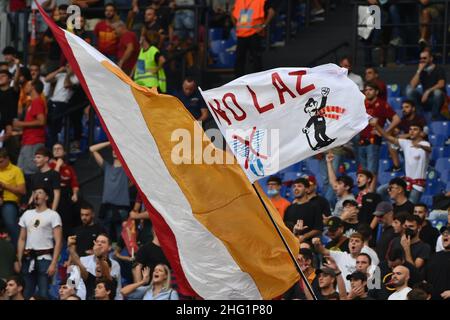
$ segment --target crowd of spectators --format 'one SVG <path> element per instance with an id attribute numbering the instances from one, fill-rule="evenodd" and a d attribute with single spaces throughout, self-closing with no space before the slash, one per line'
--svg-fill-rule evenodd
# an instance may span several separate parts
<path id="1" fill-rule="evenodd" d="M 0 64 L 0 190 L 0 299 L 40 299 L 80 300 L 89 299 L 105 300 L 118 299 L 171 300 L 187 298 L 178 293 L 174 276 L 161 248 L 142 200 L 129 194 L 130 183 L 120 161 L 114 153 L 107 155 L 102 150 L 110 146 L 108 142 L 91 145 L 89 150 L 104 174 L 101 208 L 98 212 L 82 196 L 75 169 L 67 160 L 67 153 L 79 152 L 83 117 L 90 104 L 49 29 L 38 27 L 38 45 L 48 49 L 44 59 L 35 52 L 28 65 L 23 65 L 14 46 L 3 49 L 4 62 Z M 426 48 L 421 52 L 419 66 L 406 91 L 407 97 L 402 103 L 402 117 L 393 110 L 387 101 L 387 87 L 374 67 L 368 67 L 363 78 L 352 72 L 351 58 L 342 58 L 340 65 L 349 69 L 349 76 L 366 96 L 366 110 L 374 119 L 351 143 L 317 156 L 320 162 L 320 171 L 292 181 L 293 200 L 281 196 L 282 176 L 271 177 L 267 183 L 268 195 L 288 227 L 300 241 L 299 264 L 319 299 L 448 299 L 450 295 L 450 216 L 446 225 L 439 231 L 427 219 L 432 208 L 450 211 L 449 193 L 442 194 L 444 205 L 431 207 L 420 200 L 427 187 L 426 178 L 432 148 L 427 135 L 430 120 L 442 120 L 441 107 L 444 102 L 446 79 L 442 68 L 434 63 L 431 50 Z M 169 87 L 166 77 L 170 72 L 173 50 L 191 45 L 194 37 L 193 11 L 188 9 L 176 10 L 177 6 L 192 6 L 196 1 L 124 1 L 104 5 L 104 1 L 70 1 L 85 9 L 80 20 L 81 28 L 71 30 L 93 45 L 141 84 L 176 95 L 197 121 L 208 120 L 208 111 L 198 91 L 196 78 L 187 77 L 176 87 Z M 379 183 L 378 162 L 383 140 L 388 141 L 393 172 L 404 170 L 404 177 L 393 178 L 385 185 Z M 61 27 L 71 29 L 66 23 L 68 1 L 41 1 Z M 61 143 L 62 115 L 67 108 L 82 106 L 68 118 L 74 129 L 69 151 Z M 301 280 L 284 295 L 284 299 L 313 299 Z M 216 23 L 230 24 L 223 11 L 229 9 L 229 1 L 213 1 Z M 342 173 L 342 161 L 351 155 L 358 162 L 356 179 Z M 26 8 L 25 1 L 10 1 L 10 12 Z M 319 1 L 313 1 L 313 14 L 319 18 L 324 11 Z M 130 230 L 136 232 L 136 241 L 129 241 Z M 318 190 L 319 174 L 324 185 Z M 123 13 L 117 7 L 131 8 Z"/>

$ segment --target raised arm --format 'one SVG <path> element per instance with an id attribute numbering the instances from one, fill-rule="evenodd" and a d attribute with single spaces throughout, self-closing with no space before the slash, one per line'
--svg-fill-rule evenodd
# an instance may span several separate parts
<path id="1" fill-rule="evenodd" d="M 332 152 L 328 152 L 326 156 L 327 167 L 329 182 L 330 180 L 330 184 L 333 188 L 337 181 L 336 175 L 333 168 L 333 166 L 334 155 Z"/>
<path id="2" fill-rule="evenodd" d="M 375 122 L 370 122 L 372 123 L 370 124 L 375 123 L 374 127 L 382 137 L 389 141 L 390 143 L 394 144 L 399 145 L 399 142 L 397 138 L 390 135 L 381 128 L 378 123 Z M 372 121 L 374 119 L 370 120 Z"/>
<path id="3" fill-rule="evenodd" d="M 123 296 L 127 296 L 133 292 L 140 287 L 148 284 L 150 280 L 150 269 L 149 267 L 145 267 L 142 271 L 142 280 L 139 281 L 135 283 L 127 285 L 128 286 L 123 287 L 120 291 Z"/>
<path id="4" fill-rule="evenodd" d="M 330 250 L 326 249 L 321 242 L 321 239 L 317 237 L 312 239 L 312 243 L 316 251 L 321 254 L 325 256 L 331 255 L 330 254 Z"/>
<path id="5" fill-rule="evenodd" d="M 99 151 L 110 145 L 110 142 L 108 141 L 100 143 L 90 146 L 89 150 L 93 155 L 97 163 L 100 167 L 103 167 L 104 160 Z"/>

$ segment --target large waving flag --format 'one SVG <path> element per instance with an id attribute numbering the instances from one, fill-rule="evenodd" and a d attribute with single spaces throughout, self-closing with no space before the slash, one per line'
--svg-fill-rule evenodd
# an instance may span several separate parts
<path id="1" fill-rule="evenodd" d="M 209 109 L 235 156 L 252 182 L 263 177 L 267 176 L 313 155 L 344 144 L 367 126 L 368 120 L 364 103 L 365 98 L 353 81 L 347 77 L 347 69 L 331 64 L 310 68 L 280 68 L 243 76 L 221 87 L 201 92 Z"/>
<path id="2" fill-rule="evenodd" d="M 41 13 L 51 29 L 101 120 L 103 126 L 128 175 L 136 184 L 142 194 L 163 249 L 173 268 L 182 294 L 195 295 L 207 299 L 271 299 L 286 291 L 300 278 L 287 251 L 266 214 L 264 207 L 242 170 L 238 164 L 175 164 L 171 156 L 179 141 L 172 141 L 172 134 L 180 129 L 194 137 L 194 130 L 202 130 L 179 100 L 171 96 L 161 94 L 137 85 L 114 64 L 92 47 L 73 34 L 59 28 L 40 8 Z M 286 227 L 268 199 L 262 196 L 293 253 L 298 251 L 298 242 Z M 223 151 L 215 148 L 209 139 L 204 138 L 199 146 L 225 158 Z"/>

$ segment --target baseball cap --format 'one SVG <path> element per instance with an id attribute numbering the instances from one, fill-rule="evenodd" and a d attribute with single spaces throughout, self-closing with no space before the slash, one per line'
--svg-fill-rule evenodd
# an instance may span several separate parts
<path id="1" fill-rule="evenodd" d="M 450 234 L 450 226 L 443 226 L 442 228 L 441 226 L 440 233 L 443 234 L 445 232 L 449 232 Z"/>
<path id="2" fill-rule="evenodd" d="M 343 202 L 343 207 L 344 207 L 349 204 L 353 206 L 357 207 L 359 206 L 357 202 L 355 200 L 351 199 L 348 199 Z"/>
<path id="3" fill-rule="evenodd" d="M 375 216 L 382 216 L 388 213 L 389 212 L 393 211 L 393 208 L 391 203 L 386 201 L 383 201 L 378 204 L 374 213 L 372 214 Z"/>
<path id="4" fill-rule="evenodd" d="M 333 232 L 337 230 L 337 229 L 343 225 L 342 220 L 338 217 L 334 217 L 334 216 L 330 218 L 327 223 L 328 230 Z"/>
<path id="5" fill-rule="evenodd" d="M 316 176 L 310 175 L 304 175 L 303 178 L 305 178 L 309 181 L 310 185 L 312 184 L 317 185 L 317 181 L 315 177 Z"/>
<path id="6" fill-rule="evenodd" d="M 336 277 L 336 272 L 330 268 L 325 268 L 327 267 L 321 269 L 317 269 L 316 271 L 316 275 L 318 275 L 322 273 L 327 274 L 325 275 L 329 275 L 333 277 Z"/>
<path id="7" fill-rule="evenodd" d="M 346 279 L 348 280 L 352 280 L 353 279 L 358 280 L 367 281 L 367 275 L 360 271 L 356 271 L 351 274 L 347 275 Z"/>

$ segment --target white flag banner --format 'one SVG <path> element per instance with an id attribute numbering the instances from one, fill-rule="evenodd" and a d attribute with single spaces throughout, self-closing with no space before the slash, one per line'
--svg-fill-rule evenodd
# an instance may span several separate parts
<path id="1" fill-rule="evenodd" d="M 311 68 L 279 68 L 243 76 L 221 87 L 201 92 L 210 112 L 216 121 L 230 148 L 243 168 L 251 182 L 267 176 L 309 157 L 346 143 L 367 126 L 369 117 L 366 113 L 364 102 L 365 98 L 354 82 L 347 77 L 347 69 L 341 68 L 333 63 Z"/>

